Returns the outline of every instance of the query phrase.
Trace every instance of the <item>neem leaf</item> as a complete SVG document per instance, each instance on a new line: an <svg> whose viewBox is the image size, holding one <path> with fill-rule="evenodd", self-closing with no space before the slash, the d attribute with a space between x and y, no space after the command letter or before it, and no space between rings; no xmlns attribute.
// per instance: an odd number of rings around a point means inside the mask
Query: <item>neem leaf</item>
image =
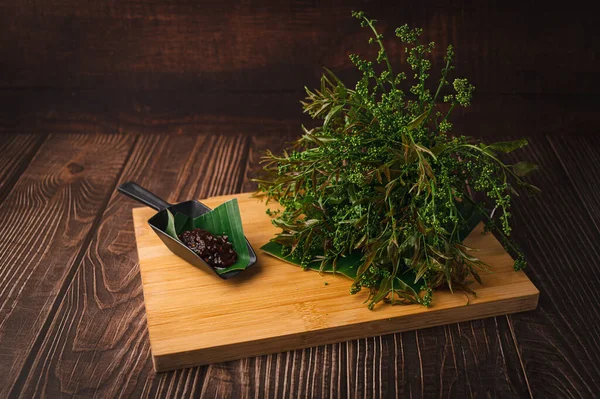
<svg viewBox="0 0 600 399"><path fill-rule="evenodd" d="M521 177L526 175L533 171L538 169L537 165L531 162L522 161L524 162L519 162L513 165L512 166L513 171L517 176Z"/></svg>
<svg viewBox="0 0 600 399"><path fill-rule="evenodd" d="M326 127L329 123L331 119L339 110L343 108L343 103L342 105L338 105L334 107L331 108L324 121L323 127Z"/></svg>
<svg viewBox="0 0 600 399"><path fill-rule="evenodd" d="M179 241L175 227L175 220L173 215L167 208L167 214L168 218L167 225L165 229L165 233L166 233L176 240Z"/></svg>
<svg viewBox="0 0 600 399"><path fill-rule="evenodd" d="M223 269L215 269L217 273L222 274L234 270L244 270L250 262L250 256L243 230L240 212L237 200L235 198L220 205L211 211L194 219L193 224L193 228L201 228L215 235L219 235L223 234L227 235L234 249L237 253L237 261L232 265Z"/></svg>
<svg viewBox="0 0 600 399"><path fill-rule="evenodd" d="M413 269L408 269L404 273L400 275L395 277L393 281L393 289L404 289L405 287L409 287L416 293L421 292L421 279L416 280L416 274Z"/></svg>
<svg viewBox="0 0 600 399"><path fill-rule="evenodd" d="M422 122L426 119L429 114L429 111L425 111L425 112L418 116L410 122L407 126L407 128L409 131L414 129L420 126Z"/></svg>
<svg viewBox="0 0 600 399"><path fill-rule="evenodd" d="M335 80L337 85L340 86L344 87L345 86L343 82L329 69L325 67L323 69Z"/></svg>
<svg viewBox="0 0 600 399"><path fill-rule="evenodd" d="M525 147L529 142L525 139L514 140L516 141L505 142L501 142L493 143L486 147L492 150L507 153L511 152L517 149Z"/></svg>

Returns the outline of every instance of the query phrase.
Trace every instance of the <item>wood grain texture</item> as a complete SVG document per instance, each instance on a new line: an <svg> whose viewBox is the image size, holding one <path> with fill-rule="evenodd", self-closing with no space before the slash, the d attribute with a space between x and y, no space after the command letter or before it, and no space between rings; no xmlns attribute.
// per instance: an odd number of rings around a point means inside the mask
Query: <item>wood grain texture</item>
<svg viewBox="0 0 600 399"><path fill-rule="evenodd" d="M299 102L305 96L300 85L292 92L278 92L209 93L192 90L170 90L138 91L119 89L96 89L92 90L70 89L12 89L0 90L0 135L17 132L56 133L75 133L84 132L91 134L119 132L165 134L221 134L234 135L253 132L264 134L272 134L284 132L292 127L297 130L301 123L306 121Z"/></svg>
<svg viewBox="0 0 600 399"><path fill-rule="evenodd" d="M144 308L130 209L138 204L127 198L114 192L80 266L60 305L56 316L29 370L25 371L21 384L12 392L23 397L66 395L112 397L128 396L153 398L163 396L176 397L197 395L207 369L191 369L155 376L152 370ZM147 135L139 139L122 174L121 181L134 180L170 201L179 201L196 197L218 195L235 191L241 181L248 141L243 137L197 136L165 136Z"/></svg>
<svg viewBox="0 0 600 399"><path fill-rule="evenodd" d="M277 134L263 135L265 134L257 135L255 134L251 136L251 142L248 155L243 182L240 192L250 192L256 190L258 184L252 179L259 178L262 170L261 162L261 158L268 149L275 154L281 154L284 148L289 147L290 143L297 139L301 136L301 129L297 128L287 132L284 131Z"/></svg>
<svg viewBox="0 0 600 399"><path fill-rule="evenodd" d="M0 204L8 194L17 180L45 139L45 136L38 136L30 134L13 134L3 136L0 142Z"/></svg>
<svg viewBox="0 0 600 399"><path fill-rule="evenodd" d="M0 72L0 132L69 132L108 133L113 131L188 134L221 132L262 134L294 130L305 121L298 104L305 86L316 87L323 66L328 66L348 82L355 82L357 73L347 57L353 52L373 55L374 49L367 44L367 33L350 16L351 9L362 9L380 21L393 64L399 69L403 48L393 37L393 28L404 23L425 28L424 39L437 41L439 56L449 42L457 46L457 76L467 76L477 88L471 119L457 121L456 127L471 135L524 134L573 131L594 131L600 84L594 75L598 69L597 44L593 39L594 15L583 8L546 4L542 14L535 2L519 2L518 6L502 3L476 6L466 1L427 0L415 3L383 1L359 2L289 0L259 5L234 0L193 3L171 0L155 0L142 4L131 0L99 4L69 0L53 0L40 4L22 1L0 1ZM441 56L433 67L440 69Z"/></svg>
<svg viewBox="0 0 600 399"><path fill-rule="evenodd" d="M533 140L529 148L510 156L508 160L528 159L540 165L540 172L532 174L531 180L543 190L541 194L533 197L522 196L514 205L514 237L521 245L529 261L528 274L541 292L538 311L527 314L508 316L509 325L520 354L534 397L595 397L600 390L600 347L597 337L600 330L600 301L596 295L600 272L596 264L599 250L600 233L594 220L594 202L597 197L598 169L597 140L577 139L569 140Z"/></svg>
<svg viewBox="0 0 600 399"><path fill-rule="evenodd" d="M457 47L457 69L461 75L469 76L482 92L575 93L598 93L600 85L595 77L600 64L594 50L593 31L596 22L592 14L578 7L565 8L559 4L546 4L541 14L536 1L522 1L516 6L509 3L486 4L476 7L465 1L424 0L418 3L378 1L341 1L315 2L291 0L258 4L238 1L205 1L200 4L169 0L155 0L142 4L132 0L105 3L54 0L38 4L22 1L1 3L0 35L3 45L1 88L28 87L94 89L105 87L125 87L137 90L150 89L191 89L205 91L294 90L304 84L315 83L321 66L351 70L347 57L350 52L368 51L367 34L349 14L352 9L362 9L380 22L392 60L400 59L402 45L392 40L394 28L405 23L424 28L425 41L436 41L440 52L451 42Z"/></svg>
<svg viewBox="0 0 600 399"><path fill-rule="evenodd" d="M218 134L273 137L273 145L277 145L279 136L300 135L302 123L310 127L315 123L302 112L300 101L305 97L302 87L308 82L298 82L296 89L290 92L206 93L190 90L153 91L99 90L0 90L0 135L15 133L71 133L108 134L118 132L150 134ZM491 137L511 134L516 136L561 135L566 131L592 135L597 131L596 111L600 106L600 96L512 94L485 94L475 91L472 107L457 110L453 117L454 131L477 137Z"/></svg>
<svg viewBox="0 0 600 399"><path fill-rule="evenodd" d="M50 137L40 149L37 155L19 178L13 189L0 205L0 301L0 370L4 383L0 384L0 396L7 395L30 352L38 350L34 345L48 317L53 317L53 307L57 298L61 296L73 270L77 268L81 250L109 192L113 189L115 181L128 154L133 138L121 135L107 136L80 135Z"/></svg>
<svg viewBox="0 0 600 399"><path fill-rule="evenodd" d="M548 140L553 150L557 156L574 190L581 203L580 204L588 213L590 222L595 226L596 230L600 230L600 192L597 188L600 184L600 177L598 170L600 163L600 158L598 151L600 148L600 137L596 134L588 137L584 137L580 135L574 135L568 138L564 137L549 137Z"/></svg>
<svg viewBox="0 0 600 399"><path fill-rule="evenodd" d="M214 275L190 266L187 262L172 253L148 225L147 220L156 213L150 208L135 208L133 214L154 367L158 372L194 365L209 364L286 350L350 340L362 337L416 329L535 309L538 292L523 272L514 272L512 259L492 235L483 235L483 225L478 226L464 242L468 247L479 248L478 257L493 268L494 273L485 275L485 284L473 286L478 295L472 298L443 291L436 294L431 309L419 305L401 306L380 306L371 312L365 308L366 293L348 296L350 281L342 276L303 273L297 268L259 251L260 247L279 231L264 212L268 206L245 193L239 195L209 198L202 201L211 208L237 197L247 239L257 251L257 264L232 280L224 281ZM201 296L190 302L190 297L200 292Z"/></svg>
<svg viewBox="0 0 600 399"><path fill-rule="evenodd" d="M400 397L482 397L521 398L530 396L525 375L522 371L517 352L505 317L494 317L470 322L454 324L442 327L398 334L387 337L389 350L386 361L392 369L388 375L391 396Z"/></svg>

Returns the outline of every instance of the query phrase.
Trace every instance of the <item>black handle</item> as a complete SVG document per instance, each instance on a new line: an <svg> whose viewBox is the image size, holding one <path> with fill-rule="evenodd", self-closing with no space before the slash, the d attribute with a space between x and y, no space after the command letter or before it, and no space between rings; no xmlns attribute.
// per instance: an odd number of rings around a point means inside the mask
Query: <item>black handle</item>
<svg viewBox="0 0 600 399"><path fill-rule="evenodd" d="M128 182L121 184L118 188L119 192L128 196L158 211L168 208L168 207L172 205L165 201L161 198L142 187L137 184L133 182Z"/></svg>

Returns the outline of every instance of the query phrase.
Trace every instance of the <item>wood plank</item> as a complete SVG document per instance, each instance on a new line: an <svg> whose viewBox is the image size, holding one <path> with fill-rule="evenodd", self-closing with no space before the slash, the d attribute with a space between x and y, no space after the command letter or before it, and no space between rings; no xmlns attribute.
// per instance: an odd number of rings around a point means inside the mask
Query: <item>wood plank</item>
<svg viewBox="0 0 600 399"><path fill-rule="evenodd" d="M104 87L142 89L215 91L294 90L305 84L313 86L323 64L337 70L352 70L347 58L349 52L368 52L367 34L349 14L358 5L335 2L329 4L292 0L266 3L261 5L231 1L210 1L199 7L193 3L156 0L148 2L124 1L104 3L52 0L41 4L24 2L1 2L0 29L5 57L0 84L4 88L39 87L94 89ZM594 51L593 30L596 22L593 14L579 7L566 8L558 3L545 5L543 18L539 17L539 8L535 2L522 2L516 7L502 3L474 7L469 2L433 0L425 0L414 4L379 1L360 4L360 8L379 21L392 60L399 60L402 46L392 39L394 29L404 23L424 29L426 41L434 40L441 51L450 42L457 48L457 74L470 77L480 92L561 93L598 93L600 84L595 77L600 65ZM577 20L577 24L565 28L564 20Z"/></svg>
<svg viewBox="0 0 600 399"><path fill-rule="evenodd" d="M347 346L355 344L352 342L341 343L319 346L216 364L192 369L206 370L206 374L196 382L200 385L200 396L208 398L219 397L263 397L267 398L288 397L348 397L345 355L347 351L353 351ZM385 389L384 385L379 385L378 381L381 376L377 372L369 377L379 378L376 383L370 383L374 390ZM376 337L363 340L369 342L367 346L371 349L371 342L379 342L383 337ZM372 362L372 353L363 353L363 358ZM176 372L185 372L180 370Z"/></svg>
<svg viewBox="0 0 600 399"><path fill-rule="evenodd" d="M388 361L393 367L388 377L395 396L400 397L414 396L419 397L505 397L515 398L530 397L526 377L522 371L517 352L505 317L494 317L470 322L454 324L438 328L422 330L394 335L391 340Z"/></svg>
<svg viewBox="0 0 600 399"><path fill-rule="evenodd" d="M83 261L66 293L65 297L32 365L22 378L23 384L12 391L26 397L44 396L53 397L61 395L115 397L126 396L154 398L160 396L197 397L208 368L197 368L156 375L152 369L141 286L131 219L131 208L139 205L127 198L114 192L111 198ZM149 135L140 137L123 172L121 181L134 180L170 201L179 201L191 198L234 192L241 182L247 142L246 137Z"/></svg>
<svg viewBox="0 0 600 399"><path fill-rule="evenodd" d="M401 306L381 306L373 311L367 311L364 303L366 293L352 296L347 294L351 282L341 276L321 276L309 273L299 273L298 269L259 251L257 265L232 281L224 282L216 276L191 267L187 262L171 253L146 222L156 212L148 208L135 208L133 213L154 366L157 372L200 364L208 364L263 354L354 339L361 337L415 329L534 309L537 304L538 292L523 272L513 272L511 258L492 235L483 235L482 224L465 240L466 245L480 249L479 257L494 268L494 274L486 275L484 284L473 288L479 295L468 300L463 294L438 293L430 309L419 305ZM265 213L267 206L246 194L237 195L246 236L255 249L268 241L277 231ZM207 205L213 208L235 196L224 196L202 200ZM201 291L203 296L190 303L190 294Z"/></svg>
<svg viewBox="0 0 600 399"><path fill-rule="evenodd" d="M299 127L296 130L280 132L277 134L268 134L252 135L247 162L245 166L245 172L241 192L250 192L256 190L257 186L253 179L260 177L262 167L260 162L262 157L267 149L271 151L275 154L281 154L284 148L289 147L289 144L300 137L302 133Z"/></svg>
<svg viewBox="0 0 600 399"><path fill-rule="evenodd" d="M45 138L44 136L38 136L31 134L12 134L3 136L0 142L0 203L4 200L21 174L41 145Z"/></svg>
<svg viewBox="0 0 600 399"><path fill-rule="evenodd" d="M600 157L597 150L600 148L600 138L597 134L586 137L579 135L567 135L547 138L554 152L557 156L582 205L588 213L590 220L599 231L600 229L600 191L598 188L600 184L600 176L598 172L600 169Z"/></svg>
<svg viewBox="0 0 600 399"><path fill-rule="evenodd" d="M51 318L55 310L55 302L60 299L81 258L82 250L87 245L89 233L101 211L129 152L133 138L121 135L105 136L69 135L49 137L0 206L0 301L0 370L4 383L0 385L0 396L7 395L31 351L36 351L35 343L39 334L43 334L47 318Z"/></svg>
<svg viewBox="0 0 600 399"><path fill-rule="evenodd" d="M163 134L217 134L237 135L241 132L260 132L264 134L281 133L291 128L298 129L301 123L309 120L302 112L299 102L305 95L300 84L293 92L268 92L210 93L194 90L154 90L136 91L121 89L53 89L41 88L0 90L0 135L17 132L56 133L74 133L85 132L90 134L124 132Z"/></svg>
<svg viewBox="0 0 600 399"><path fill-rule="evenodd" d="M358 340L283 353L219 365L222 370L229 365L226 371L221 370L221 375L230 382L239 375L235 366L238 362L245 372L265 376L259 379L250 379L250 388L242 387L242 392L257 392L260 397L288 397L291 392L298 392L299 397L387 397L481 397L499 395L503 397L519 398L529 396L526 382L520 369L520 364L505 317L497 317L476 321ZM210 398L220 384L205 381Z"/></svg>
<svg viewBox="0 0 600 399"><path fill-rule="evenodd" d="M592 172L598 169L598 158L594 151L597 141L569 137L558 141L551 139L552 146L545 140L533 140L528 148L507 158L512 161L528 158L540 165L540 171L531 176L531 180L543 190L540 195L520 198L513 207L515 239L521 244L529 263L527 273L541 292L539 307L535 312L508 316L509 324L520 354L534 397L595 397L600 390L600 344L597 339L600 328L600 300L596 295L600 272L593 261L599 257L600 232L595 223L592 209L596 206L598 175ZM567 171L563 170L561 161Z"/></svg>
<svg viewBox="0 0 600 399"><path fill-rule="evenodd" d="M132 91L115 89L69 90L28 89L24 90L0 90L0 135L17 132L30 133L99 133L132 132L144 134L225 134L234 136L240 134L273 137L273 144L278 143L277 136L292 136L301 132L300 125L312 126L314 122L303 112L299 101L304 98L303 86L317 84L298 80L296 89L284 92L207 93L193 90L162 91L158 90ZM483 94L476 90L471 108L458 109L452 120L455 125L454 131L477 137L505 136L509 133L517 136L560 135L565 131L576 131L580 134L593 135L597 130L596 111L600 106L600 96L509 94Z"/></svg>

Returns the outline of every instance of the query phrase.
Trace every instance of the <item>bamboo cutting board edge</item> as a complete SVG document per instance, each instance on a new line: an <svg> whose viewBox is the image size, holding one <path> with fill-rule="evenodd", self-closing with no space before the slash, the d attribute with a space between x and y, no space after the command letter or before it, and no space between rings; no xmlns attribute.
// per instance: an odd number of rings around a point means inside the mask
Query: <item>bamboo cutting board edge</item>
<svg viewBox="0 0 600 399"><path fill-rule="evenodd" d="M253 278L241 279L231 285L192 266L170 253L147 224L147 219L155 213L146 207L133 209L134 223L154 367L156 371L163 371L333 343L372 336L411 330L535 309L537 305L539 292L523 272L515 272L509 267L513 261L492 235L471 235L471 246L481 248L481 258L491 258L497 273L481 275L485 284L474 289L480 294L467 305L465 294L436 293L432 307L427 309L418 305L394 306L381 305L374 311L367 310L360 295L349 295L350 280L341 276L321 275L314 272L303 272L296 266L288 264L263 253L258 248L277 232L265 212L266 206L244 193L233 196L213 197L202 202L212 207L234 197L238 197L246 235L257 252L259 264L241 274L257 274ZM288 299L264 302L265 289L277 295L289 291ZM241 291L243 297L235 299L229 314L222 298ZM283 288L273 283L291 276L297 284L285 283ZM198 300L190 300L198 291L203 293ZM323 280L329 281L324 288ZM266 329L259 321L268 325Z"/></svg>
<svg viewBox="0 0 600 399"><path fill-rule="evenodd" d="M473 313L451 322L444 318L452 309L445 309L437 313L408 315L402 318L390 319L388 324L383 319L354 325L343 326L338 329L328 329L326 335L322 335L320 331L310 331L285 337L286 343L279 340L265 339L261 341L252 341L171 354L152 356L155 371L163 372L177 369L223 362L244 358L278 353L376 336L444 325L455 322L463 322L533 310L537 307L539 293L532 293L518 298L511 298L495 302L498 310L494 311L485 304L469 305Z"/></svg>

